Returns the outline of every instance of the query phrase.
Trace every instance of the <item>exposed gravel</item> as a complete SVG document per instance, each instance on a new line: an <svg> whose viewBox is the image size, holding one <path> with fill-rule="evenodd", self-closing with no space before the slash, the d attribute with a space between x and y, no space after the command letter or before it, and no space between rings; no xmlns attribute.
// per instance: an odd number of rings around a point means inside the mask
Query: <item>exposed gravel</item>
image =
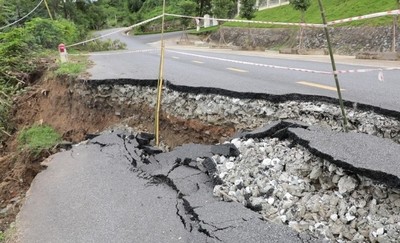
<svg viewBox="0 0 400 243"><path fill-rule="evenodd" d="M259 212L267 220L288 225L296 231L307 232L331 241L344 242L397 242L400 237L400 190L386 187L359 175L350 174L338 167L313 155L300 145L292 146L291 141L280 141L275 138L266 138L262 139L235 139L231 141L240 151L240 156L228 158L216 155L212 159L217 166L217 176L222 179L222 184L215 187L214 194L223 200L236 201ZM291 119L300 121L310 125L317 125L337 131L342 130L340 110L338 106L321 102L304 102L292 101L277 103L262 100L230 98L225 96L182 93L166 89L163 94L162 109L167 113L189 119L195 118L213 124L234 124L238 130L251 130L277 119ZM400 144L400 120L361 110L346 108L352 131L388 138ZM90 95L98 102L106 101L124 104L146 102L151 106L155 106L155 88L125 85L101 85L94 88L82 91L82 95Z"/></svg>
<svg viewBox="0 0 400 243"><path fill-rule="evenodd" d="M289 101L281 103L275 103L263 100L230 98L226 96L182 93L167 89L163 93L162 109L166 112L173 115L188 119L199 119L208 123L215 124L234 124L238 130L251 130L278 119L291 119L301 121L310 125L317 125L337 131L342 130L342 119L340 108L336 105L319 102L309 102ZM360 132L385 138L389 138L400 144L400 123L398 119L383 116L372 112L359 110L355 107L346 109L351 130L355 132ZM92 95L98 101L102 102L111 100L120 104L125 104L147 102L150 106L154 106L156 101L156 90L152 87L147 87L127 85L100 85L94 89L82 91L84 95Z"/></svg>
<svg viewBox="0 0 400 243"><path fill-rule="evenodd" d="M266 139L235 139L231 141L238 148L241 153L237 158L227 158L216 155L212 158L217 165L218 175L222 180L224 184L215 186L214 195L228 201L234 200L261 213L263 217L276 223L288 224L293 229L300 232L307 232L326 239L339 242L397 242L400 237L400 190L394 189L375 183L367 178L356 175L349 174L327 161L322 161L300 146L291 147L289 141L280 141L276 138Z"/></svg>

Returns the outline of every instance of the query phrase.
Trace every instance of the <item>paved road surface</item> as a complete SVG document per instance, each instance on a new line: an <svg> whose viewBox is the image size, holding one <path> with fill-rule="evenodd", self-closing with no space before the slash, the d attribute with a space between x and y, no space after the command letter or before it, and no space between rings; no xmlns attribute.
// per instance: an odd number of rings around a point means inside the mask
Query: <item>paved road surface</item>
<svg viewBox="0 0 400 243"><path fill-rule="evenodd" d="M26 202L18 217L17 224L22 242L220 242L309 242L310 238L295 233L285 226L271 224L262 221L257 213L245 208L241 204L220 202L212 196L212 186L208 177L191 164L179 163L177 159L203 157L210 156L210 146L187 145L170 153L159 154L144 161L136 140L121 131L103 135L94 139L90 143L77 146L71 150L55 155L46 170L38 175L27 195ZM195 86L213 86L239 91L263 92L279 94L293 93L318 94L335 97L334 92L326 88L322 88L296 83L300 81L330 85L328 76L259 68L199 58L191 56L168 52L166 66L166 78L174 83ZM157 78L158 55L154 52L91 57L96 64L91 70L94 79L113 79L120 78L153 79ZM398 103L395 94L399 87L396 78L397 72L388 73L385 83L378 83L375 76L368 75L348 76L343 80L345 98L395 109ZM302 61L272 57L267 54L245 55L224 51L195 50L186 49L185 52L232 59L286 66L291 66L324 70L329 70L329 65L324 61ZM155 36L146 36L135 39L125 36L118 36L128 43L129 49L154 48L146 43L155 42ZM344 63L339 68L355 68Z"/></svg>
<svg viewBox="0 0 400 243"><path fill-rule="evenodd" d="M261 220L259 214L248 209L239 203L222 202L212 196L213 186L211 178L197 168L194 160L199 156L203 157L211 156L211 146L201 145L186 145L171 152L158 154L145 161L139 156L144 152L138 148L138 142L125 131L116 131L99 136L90 142L75 147L71 150L57 154L52 158L48 168L36 177L26 197L26 201L17 219L20 239L22 243L81 243L135 242L139 243L220 242L234 243L251 242L268 242L303 243L315 241L305 235L299 235L285 225L279 225ZM178 163L177 158L187 161L192 160L191 164Z"/></svg>
<svg viewBox="0 0 400 243"><path fill-rule="evenodd" d="M333 77L329 75L308 73L248 65L204 58L203 56L255 63L327 71L331 71L329 57L280 55L263 52L256 53L227 50L218 50L206 48L190 48L173 45L171 41L167 41L167 46L165 66L165 78L175 84L200 87L214 87L243 92L257 92L281 95L295 93L313 95L319 95L337 98ZM344 99L355 102L367 104L391 110L400 111L400 100L397 95L400 90L400 71L384 71L385 82L378 81L378 72L343 74L339 75ZM91 57L95 64L89 71L92 79L116 79L121 78L144 79L158 79L159 51L152 52L111 55L100 55ZM343 70L366 68L393 67L400 67L399 62L358 60L347 57L338 57L338 69ZM159 48L158 35L137 36L133 37L117 34L112 38L118 38L127 43L129 50L138 50ZM179 39L180 34L168 33L166 39ZM363 65L354 65L350 63L360 63Z"/></svg>

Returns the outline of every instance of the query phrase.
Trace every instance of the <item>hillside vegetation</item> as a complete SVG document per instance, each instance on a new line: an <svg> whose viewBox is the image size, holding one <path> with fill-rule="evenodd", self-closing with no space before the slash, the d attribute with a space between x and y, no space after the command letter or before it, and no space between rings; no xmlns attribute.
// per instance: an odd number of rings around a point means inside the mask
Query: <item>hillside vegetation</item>
<svg viewBox="0 0 400 243"><path fill-rule="evenodd" d="M395 0L323 0L323 3L326 15L328 21L330 21L373 13L397 9L398 7ZM292 5L285 5L279 7L258 11L254 19L252 20L268 21L291 22L300 22L300 12L293 9ZM360 26L371 26L390 25L393 21L393 17L389 16L387 17L383 17L352 22L345 25ZM312 0L311 6L307 11L305 15L305 21L308 23L322 23L318 2L318 0ZM231 23L227 23L226 26L248 27L248 24ZM252 25L252 27L265 27L265 25Z"/></svg>

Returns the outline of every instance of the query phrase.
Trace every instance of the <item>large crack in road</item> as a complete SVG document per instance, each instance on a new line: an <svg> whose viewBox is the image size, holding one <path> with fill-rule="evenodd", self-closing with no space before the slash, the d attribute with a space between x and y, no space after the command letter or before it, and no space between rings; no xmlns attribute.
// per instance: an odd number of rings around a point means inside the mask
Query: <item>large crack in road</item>
<svg viewBox="0 0 400 243"><path fill-rule="evenodd" d="M133 150L136 155L141 150L141 159L134 164L131 163L140 177L148 179L148 185L165 185L175 192L176 196L176 214L182 224L182 227L190 233L196 240L197 234L201 234L208 239L220 242L228 242L226 236L220 238L217 234L221 235L223 231L233 231L242 224L252 220L256 220L257 224L263 222L260 217L254 218L246 218L244 217L226 221L221 225L214 223L196 212L199 208L208 207L207 202L202 205L192 206L190 197L195 194L199 194L203 197L215 202L211 196L213 185L212 180L205 174L214 175L215 169L208 168L206 173L202 172L194 163L194 156L198 156L205 152L203 156L209 156L216 153L223 155L240 155L234 146L206 146L210 151L205 151L204 147L199 149L198 153L191 154L189 150L183 150L175 156L166 156L168 158L168 162L164 159L162 155L152 149L143 150L143 146L149 146L146 148L151 148L150 143L151 135L149 140L145 142L143 134L138 134L136 137L123 135L116 135L122 139L125 152L130 156ZM157 162L156 166L159 167L160 163L166 167L161 170L154 170L151 163L144 163L145 167L139 165L144 161L142 155L153 157L156 153L159 157L151 160ZM218 211L214 210L215 214L220 216ZM258 234L257 232L251 232L254 236ZM302 239L294 235L291 237ZM230 221L232 225L226 224ZM137 137L141 142L136 141ZM149 155L149 151L154 152ZM201 188L206 189L201 192ZM236 214L236 210L231 212ZM176 158L171 161L172 157ZM132 160L128 159L129 163ZM203 241L208 242L208 240Z"/></svg>

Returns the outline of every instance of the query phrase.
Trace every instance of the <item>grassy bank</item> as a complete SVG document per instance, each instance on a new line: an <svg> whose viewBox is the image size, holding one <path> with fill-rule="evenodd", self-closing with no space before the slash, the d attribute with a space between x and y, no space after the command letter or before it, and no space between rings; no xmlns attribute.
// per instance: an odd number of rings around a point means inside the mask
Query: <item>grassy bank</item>
<svg viewBox="0 0 400 243"><path fill-rule="evenodd" d="M362 15L390 10L397 9L397 3L393 0L324 0L323 3L327 18L328 21L330 21ZM299 22L300 18L300 12L293 9L291 5L287 5L274 8L258 11L254 19L252 20L283 22ZM389 25L393 22L393 17L383 17L352 22L345 24L349 26L374 26ZM305 17L306 23L322 23L318 2L317 0L312 0L312 4L306 13ZM235 27L248 27L248 24L244 23L225 23L224 26ZM252 24L251 27L266 27L266 25L256 24Z"/></svg>

